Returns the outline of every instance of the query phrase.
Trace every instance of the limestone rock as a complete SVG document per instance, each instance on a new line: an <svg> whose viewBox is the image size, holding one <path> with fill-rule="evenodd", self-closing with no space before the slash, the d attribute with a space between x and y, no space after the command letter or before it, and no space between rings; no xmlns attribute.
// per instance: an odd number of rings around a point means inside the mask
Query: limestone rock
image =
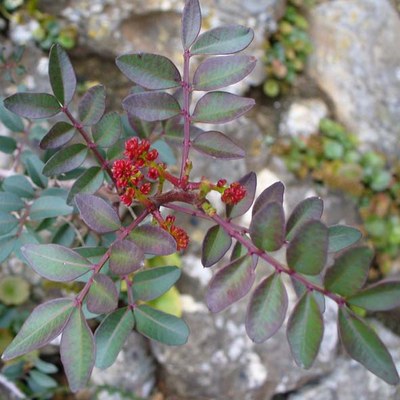
<svg viewBox="0 0 400 400"><path fill-rule="evenodd" d="M309 71L312 76L333 101L337 115L342 122L363 140L393 154L398 154L400 147L400 116L399 112L400 100L400 54L398 50L398 43L400 35L400 17L389 0L338 0L319 5L311 12L311 34L314 45L314 51L311 58Z"/></svg>

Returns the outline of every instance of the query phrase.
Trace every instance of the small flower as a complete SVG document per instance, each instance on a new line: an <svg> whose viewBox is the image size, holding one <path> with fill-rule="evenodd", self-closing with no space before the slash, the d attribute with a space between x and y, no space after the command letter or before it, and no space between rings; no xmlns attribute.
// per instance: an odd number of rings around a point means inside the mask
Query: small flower
<svg viewBox="0 0 400 400"><path fill-rule="evenodd" d="M226 185L227 181L226 179L220 179L219 181L218 179L217 186L218 187L222 188L223 187Z"/></svg>
<svg viewBox="0 0 400 400"><path fill-rule="evenodd" d="M221 198L222 201L228 205L234 205L238 203L245 197L246 193L246 188L237 182L234 182L225 190Z"/></svg>
<svg viewBox="0 0 400 400"><path fill-rule="evenodd" d="M140 188L140 192L145 195L149 194L151 190L151 185L148 181L147 183L144 183Z"/></svg>
<svg viewBox="0 0 400 400"><path fill-rule="evenodd" d="M177 251L181 250L186 249L189 243L189 237L185 231L181 228L174 225L175 221L175 216L169 215L165 218L164 225L161 227L171 234L174 238L177 244Z"/></svg>
<svg viewBox="0 0 400 400"><path fill-rule="evenodd" d="M151 167L149 170L147 175L149 179L153 180L157 180L159 176L159 170L158 172L157 168Z"/></svg>

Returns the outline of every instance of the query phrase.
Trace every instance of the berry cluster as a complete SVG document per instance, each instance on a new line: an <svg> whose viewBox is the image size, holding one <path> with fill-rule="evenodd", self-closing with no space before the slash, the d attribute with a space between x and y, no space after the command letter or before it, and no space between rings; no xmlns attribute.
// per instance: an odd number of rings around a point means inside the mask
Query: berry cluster
<svg viewBox="0 0 400 400"><path fill-rule="evenodd" d="M164 223L162 224L162 228L164 229L171 234L174 238L177 244L177 249L178 251L184 249L186 249L189 243L189 237L185 231L181 228L174 225L175 221L175 217L171 215L168 215L165 219Z"/></svg>
<svg viewBox="0 0 400 400"><path fill-rule="evenodd" d="M221 197L221 200L228 205L234 205L238 203L245 197L246 193L246 188L239 183L237 182L233 182L229 187L224 190L224 192ZM223 186L226 182L225 180L218 181L218 185L222 184L222 182L220 181L224 181Z"/></svg>
<svg viewBox="0 0 400 400"><path fill-rule="evenodd" d="M162 163L156 163L158 156L158 151L155 149L150 149L150 141L135 137L128 140L125 144L125 149L124 154L126 158L117 160L113 163L112 171L117 187L122 193L120 196L122 201L125 205L130 206L135 198L139 198L150 193L152 187L152 183L158 179L161 171L164 168Z"/></svg>

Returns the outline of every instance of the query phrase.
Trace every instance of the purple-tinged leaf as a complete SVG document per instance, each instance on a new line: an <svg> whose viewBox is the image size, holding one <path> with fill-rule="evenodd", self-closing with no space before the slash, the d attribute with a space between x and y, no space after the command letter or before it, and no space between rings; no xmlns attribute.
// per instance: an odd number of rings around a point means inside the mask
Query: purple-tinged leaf
<svg viewBox="0 0 400 400"><path fill-rule="evenodd" d="M318 220L306 222L297 232L296 235L290 243L287 250L287 262L289 267L297 272L308 275L316 275L320 273L324 267L327 260L328 238L328 230L326 226Z"/></svg>
<svg viewBox="0 0 400 400"><path fill-rule="evenodd" d="M193 148L201 153L211 156L215 158L223 159L227 160L238 159L245 157L245 151L240 147L233 141L228 137L222 133L217 131L210 131L201 133L193 140L192 145Z"/></svg>
<svg viewBox="0 0 400 400"><path fill-rule="evenodd" d="M104 181L104 170L100 167L94 166L89 168L75 181L70 190L68 196L67 200L67 204L71 204L78 193L83 193L92 194L96 192L102 185Z"/></svg>
<svg viewBox="0 0 400 400"><path fill-rule="evenodd" d="M51 86L54 94L58 101L65 106L69 104L71 101L75 92L77 82L73 67L67 54L63 48L58 44L54 44L50 50L49 61L49 77Z"/></svg>
<svg viewBox="0 0 400 400"><path fill-rule="evenodd" d="M182 35L181 33L183 47L185 51L194 43L198 36L201 28L202 19L200 6L198 0L186 0L183 12L182 19Z"/></svg>
<svg viewBox="0 0 400 400"><path fill-rule="evenodd" d="M201 54L212 55L219 55L237 53L249 46L254 37L253 29L239 25L231 25L229 26L218 27L205 32L206 33L201 34L191 48L191 53L195 55Z"/></svg>
<svg viewBox="0 0 400 400"><path fill-rule="evenodd" d="M5 361L32 351L45 345L58 336L63 330L73 309L73 300L61 298L48 301L36 307L25 322L12 342L6 349L2 357Z"/></svg>
<svg viewBox="0 0 400 400"><path fill-rule="evenodd" d="M362 288L366 281L368 274L369 268L373 258L373 251L367 247L354 247L345 251L335 260L334 265L327 270L324 280L325 288L332 292L337 293L343 296L350 296L355 294Z"/></svg>
<svg viewBox="0 0 400 400"><path fill-rule="evenodd" d="M215 313L223 310L246 295L253 285L255 278L255 271L252 257L245 255L222 268L215 274L210 282L206 297L206 302L210 310Z"/></svg>
<svg viewBox="0 0 400 400"><path fill-rule="evenodd" d="M144 253L142 249L133 242L129 240L122 240L114 244L111 249L110 262L110 268L113 273L120 275L127 275L139 269L143 266L144 260Z"/></svg>
<svg viewBox="0 0 400 400"><path fill-rule="evenodd" d="M24 130L24 123L22 119L18 116L15 113L11 112L4 107L4 98L0 96L0 120L6 128L7 128L11 131L16 133L25 131Z"/></svg>
<svg viewBox="0 0 400 400"><path fill-rule="evenodd" d="M250 236L253 242L259 249L269 251L275 251L281 248L285 239L285 217L283 207L280 203L275 202L271 202L262 207L253 217L250 226Z"/></svg>
<svg viewBox="0 0 400 400"><path fill-rule="evenodd" d="M132 288L132 293L135 300L149 301L157 298L166 292L177 282L181 275L181 269L174 266L164 266L156 268L151 268L137 273L134 278Z"/></svg>
<svg viewBox="0 0 400 400"><path fill-rule="evenodd" d="M336 225L328 228L329 240L329 245L328 252L337 252L351 246L359 241L362 237L362 233L357 229L349 226L341 225Z"/></svg>
<svg viewBox="0 0 400 400"><path fill-rule="evenodd" d="M357 316L347 308L339 308L338 320L339 334L343 345L350 357L359 362L366 368L374 374L382 379L386 382L392 385L397 385L399 382L399 376L392 358L387 349L373 329L366 324L362 319Z"/></svg>
<svg viewBox="0 0 400 400"><path fill-rule="evenodd" d="M254 201L257 183L257 178L255 172L250 172L238 181L241 185L245 187L246 191L245 197L237 204L232 206L227 204L226 211L227 217L232 219L240 216L246 213L250 208Z"/></svg>
<svg viewBox="0 0 400 400"><path fill-rule="evenodd" d="M288 304L288 297L285 287L279 274L272 274L260 283L255 290L252 296L248 307L246 319L246 330L249 337L256 343L262 343L271 337L276 333L283 323L286 315Z"/></svg>
<svg viewBox="0 0 400 400"><path fill-rule="evenodd" d="M136 228L130 233L129 238L135 242L143 251L144 253L154 255L159 255L159 256L172 254L177 251L177 247L175 239L167 232L159 227L153 225L145 224Z"/></svg>
<svg viewBox="0 0 400 400"><path fill-rule="evenodd" d="M33 119L49 118L57 114L61 111L61 106L55 97L46 93L18 93L4 99L4 105L7 109L20 116Z"/></svg>
<svg viewBox="0 0 400 400"><path fill-rule="evenodd" d="M307 290L308 290L304 284L295 279L291 278L291 281L296 294L297 298L301 298ZM312 293L320 309L321 313L325 313L325 297L322 293L317 291L313 291ZM321 275L306 275L302 274L302 276L306 278L307 281L315 284L319 286L323 286L323 281Z"/></svg>
<svg viewBox="0 0 400 400"><path fill-rule="evenodd" d="M209 58L199 65L193 77L193 84L194 90L203 91L207 91L219 89L239 82L252 72L256 64L256 58L251 56L241 55L236 56L219 57Z"/></svg>
<svg viewBox="0 0 400 400"><path fill-rule="evenodd" d="M110 277L103 274L95 274L93 281L87 296L87 308L91 313L98 314L110 313L116 309L118 304L118 292L115 284Z"/></svg>
<svg viewBox="0 0 400 400"><path fill-rule="evenodd" d="M323 212L323 202L321 198L317 197L311 197L306 199L299 203L293 211L289 218L287 222L286 229L286 237L288 241L292 240L296 233L301 227L305 223L312 220L320 220Z"/></svg>
<svg viewBox="0 0 400 400"><path fill-rule="evenodd" d="M283 201L284 193L285 188L282 182L276 182L270 186L263 191L258 197L254 203L252 210L253 217L259 209L272 202L276 202L283 205Z"/></svg>
<svg viewBox="0 0 400 400"><path fill-rule="evenodd" d="M85 94L82 98L79 104L78 109L79 119L83 125L91 125L95 124L100 120L103 115L105 110L105 106L106 94L105 89L103 85L97 85L90 88Z"/></svg>
<svg viewBox="0 0 400 400"><path fill-rule="evenodd" d="M45 176L49 177L55 175L59 175L73 170L79 167L85 161L88 151L87 145L81 144L74 144L66 148L61 149L50 158L46 163L42 171Z"/></svg>
<svg viewBox="0 0 400 400"><path fill-rule="evenodd" d="M39 145L41 149L53 149L58 148L68 143L73 137L75 133L74 127L70 124L64 121L57 122L42 139Z"/></svg>
<svg viewBox="0 0 400 400"><path fill-rule="evenodd" d="M243 256L248 253L248 251L246 247L242 245L239 241L237 241L234 246L231 254L230 261L233 261Z"/></svg>
<svg viewBox="0 0 400 400"><path fill-rule="evenodd" d="M186 344L189 334L189 328L183 320L174 316L152 308L145 304L142 304L134 309L134 314L136 322L136 328L138 332L147 337L167 345L175 346Z"/></svg>
<svg viewBox="0 0 400 400"><path fill-rule="evenodd" d="M99 122L96 123L92 128L93 139L98 146L103 147L109 147L116 143L120 137L122 132L122 126L120 116L115 112L111 112L104 115Z"/></svg>
<svg viewBox="0 0 400 400"><path fill-rule="evenodd" d="M180 86L182 78L179 71L172 61L166 57L159 55L147 53L136 53L119 56L116 60L116 63L120 70L131 80L142 87L153 90L159 90L173 88Z"/></svg>
<svg viewBox="0 0 400 400"><path fill-rule="evenodd" d="M60 347L61 360L64 368L71 391L75 392L86 387L94 366L95 358L95 348L93 335L80 309L75 308L63 332Z"/></svg>
<svg viewBox="0 0 400 400"><path fill-rule="evenodd" d="M367 287L347 299L348 303L355 306L360 307L369 311L385 311L400 307L400 281L392 280L386 280Z"/></svg>
<svg viewBox="0 0 400 400"><path fill-rule="evenodd" d="M238 118L250 110L255 104L255 99L238 96L227 92L217 91L206 94L197 102L192 117L193 122L218 124L228 122Z"/></svg>
<svg viewBox="0 0 400 400"><path fill-rule="evenodd" d="M99 233L104 233L116 231L121 227L121 222L115 209L102 198L88 194L79 194L75 197L75 201L82 219L91 229Z"/></svg>
<svg viewBox="0 0 400 400"><path fill-rule="evenodd" d="M168 119L180 114L181 110L179 104L174 97L167 93L161 92L144 92L142 93L136 93L130 95L123 100L123 107L127 113L133 116L150 122L155 121L160 121Z"/></svg>
<svg viewBox="0 0 400 400"><path fill-rule="evenodd" d="M204 238L202 248L202 256L201 260L204 267L210 267L215 264L224 256L231 246L232 242L232 239L230 235L226 233L224 229L217 224L209 229Z"/></svg>
<svg viewBox="0 0 400 400"><path fill-rule="evenodd" d="M292 355L297 365L306 369L311 367L318 353L320 345L322 340L324 328L322 315L317 303L311 293L306 292L296 305L288 321L287 328L287 336Z"/></svg>
<svg viewBox="0 0 400 400"><path fill-rule="evenodd" d="M89 260L88 260L69 248L55 244L48 244L42 245L32 244L28 244L22 247L22 253L34 270L43 277L50 280L60 282L67 282L75 279L90 271L92 266Z"/></svg>
<svg viewBox="0 0 400 400"><path fill-rule="evenodd" d="M95 364L97 368L105 369L111 366L115 361L126 340L134 327L134 319L133 312L127 308L121 308L106 316L96 330L94 336L96 347L96 359Z"/></svg>

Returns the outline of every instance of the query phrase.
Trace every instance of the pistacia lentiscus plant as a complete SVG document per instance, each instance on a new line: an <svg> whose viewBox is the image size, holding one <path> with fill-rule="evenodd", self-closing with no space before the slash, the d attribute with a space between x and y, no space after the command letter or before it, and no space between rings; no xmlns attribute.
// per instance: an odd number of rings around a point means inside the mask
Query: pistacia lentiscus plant
<svg viewBox="0 0 400 400"><path fill-rule="evenodd" d="M1 232L6 243L22 245L22 253L32 268L44 278L61 282L83 282L77 297L56 298L36 307L2 357L7 360L43 346L61 334L61 357L71 389L77 391L86 385L93 367L107 368L112 364L132 329L152 339L168 345L183 345L187 340L190 330L183 320L153 308L145 303L158 297L175 284L181 273L176 266L142 269L145 256L169 254L188 247L189 237L171 215L163 216L159 207L209 220L214 224L205 235L202 253L203 267L212 267L232 248L230 262L216 272L209 285L206 300L211 312L219 312L246 295L254 285L257 264L260 258L276 270L257 284L250 298L246 321L246 329L251 339L258 343L272 337L283 323L287 311L288 299L282 275L290 277L300 298L287 323L287 338L297 365L309 368L317 355L324 330L324 298L328 297L338 304L338 327L343 344L350 356L388 383L397 385L399 378L391 356L372 328L351 310L355 306L370 310L386 310L400 305L400 281L387 281L363 289L373 254L368 247L356 245L362 236L356 229L339 225L328 227L321 221L323 203L320 198L305 198L286 219L283 206L284 186L280 181L265 189L255 201L256 175L252 171L237 182L227 182L223 176L216 183L204 178L197 182L191 179L190 150L227 160L243 157L243 150L222 132L196 129L194 123L222 124L240 117L253 106L255 101L218 90L242 80L254 68L255 58L244 55L230 55L246 48L253 39L253 32L244 26L224 26L200 34L201 14L198 0L186 0L182 19L183 75L167 57L143 53L121 55L116 62L120 70L137 85L122 102L127 119L114 112L105 114L105 91L103 86L92 87L82 98L76 114L69 107L76 85L75 73L67 55L58 45L50 51L49 75L53 93L18 93L4 100L6 109L27 118L49 118L56 115L62 116L39 143L43 149L58 149L39 170L40 159L27 157L26 170L32 181L23 176L8 177L2 184ZM73 214L87 225L88 231L79 248L63 245L66 237L60 234L49 244L33 243L29 232L46 228L46 219ZM90 153L97 164L83 171L71 188L66 202L58 188L48 188L48 177L74 176ZM181 146L182 156L178 175L172 174L158 150L163 139ZM227 211L220 216L208 198L211 191L219 193ZM103 320L93 334L87 323L87 310ZM253 218L248 228L238 225L235 220L252 208ZM203 60L191 78L190 60L198 56L214 56ZM288 265L283 265L271 253L284 247ZM192 91L207 92L191 107ZM118 294L121 280L128 286L128 297ZM137 135L127 134L120 118L136 131Z"/></svg>

